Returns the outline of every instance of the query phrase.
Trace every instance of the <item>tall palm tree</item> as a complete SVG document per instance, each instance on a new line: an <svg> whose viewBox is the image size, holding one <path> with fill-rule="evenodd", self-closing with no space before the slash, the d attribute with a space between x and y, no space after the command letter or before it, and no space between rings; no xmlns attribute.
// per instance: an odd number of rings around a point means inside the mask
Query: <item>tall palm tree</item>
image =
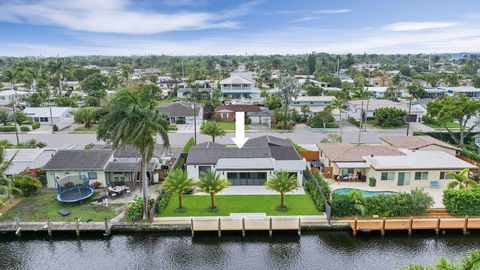
<svg viewBox="0 0 480 270"><path fill-rule="evenodd" d="M215 194L230 186L230 182L228 180L220 178L220 175L215 172L210 170L203 173L199 176L199 180L196 184L201 190L202 191L209 194L210 195L211 205L209 209L212 211L216 211L215 203L214 198Z"/></svg>
<svg viewBox="0 0 480 270"><path fill-rule="evenodd" d="M360 144L361 140L361 133L364 117L366 122L366 114L364 110L364 99L368 97L369 95L369 93L367 89L362 86L359 86L355 91L353 94L353 97L356 98L360 98L361 100L361 117L359 130L358 139L358 144Z"/></svg>
<svg viewBox="0 0 480 270"><path fill-rule="evenodd" d="M208 135L212 137L212 142L215 142L215 138L218 137L223 137L226 133L226 131L225 130L221 128L219 124L213 121L203 123L200 129L200 132L203 134Z"/></svg>
<svg viewBox="0 0 480 270"><path fill-rule="evenodd" d="M5 151L3 147L0 147L0 195L3 195L9 198L13 195L17 196L21 194L21 191L13 186L12 179L6 176L5 173L15 156L14 154L9 160L5 160L6 156L5 155Z"/></svg>
<svg viewBox="0 0 480 270"><path fill-rule="evenodd" d="M266 181L264 185L269 189L273 190L280 193L280 204L279 209L286 209L284 202L284 194L288 192L294 191L300 187L300 185L295 175L289 173L285 171L277 171Z"/></svg>
<svg viewBox="0 0 480 270"><path fill-rule="evenodd" d="M343 100L339 99L335 99L334 102L333 102L330 104L332 108L337 109L338 109L339 113L339 123L340 133L340 137L342 140L342 111L344 107L345 104Z"/></svg>
<svg viewBox="0 0 480 270"><path fill-rule="evenodd" d="M188 190L193 186L193 179L188 177L188 173L180 168L178 168L170 172L166 180L163 185L164 189L172 193L176 193L178 195L178 199L179 205L177 211L181 211L184 209L182 201L182 194Z"/></svg>
<svg viewBox="0 0 480 270"><path fill-rule="evenodd" d="M143 197L143 217L148 218L147 199L147 180L146 167L152 157L156 142L156 138L158 133L162 139L164 147L168 148L169 144L169 140L167 131L169 123L166 117L155 109L155 96L158 91L157 87L153 85L141 85L131 89L123 89L117 92L113 97L108 106L109 113L104 116L100 121L97 133L97 138L103 140L111 142L114 149L122 148L128 145L132 146L137 149L141 158L140 162L141 168L141 178Z"/></svg>
<svg viewBox="0 0 480 270"><path fill-rule="evenodd" d="M448 189L453 189L457 188L459 189L470 188L474 188L479 186L478 183L468 177L469 168L466 168L461 171L457 173L455 172L448 172L447 174L455 179L455 181L449 183L448 185Z"/></svg>

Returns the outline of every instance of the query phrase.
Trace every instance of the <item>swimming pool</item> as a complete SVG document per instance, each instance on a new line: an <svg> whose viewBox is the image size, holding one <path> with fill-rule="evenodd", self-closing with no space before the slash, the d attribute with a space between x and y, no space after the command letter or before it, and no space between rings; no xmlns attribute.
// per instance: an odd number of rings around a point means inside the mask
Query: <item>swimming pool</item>
<svg viewBox="0 0 480 270"><path fill-rule="evenodd" d="M385 195L390 195L395 194L398 192L384 191L369 191L357 189L349 188L343 188L335 190L334 189L333 193L345 195L347 195L352 191L360 191L365 196L370 196L382 194Z"/></svg>

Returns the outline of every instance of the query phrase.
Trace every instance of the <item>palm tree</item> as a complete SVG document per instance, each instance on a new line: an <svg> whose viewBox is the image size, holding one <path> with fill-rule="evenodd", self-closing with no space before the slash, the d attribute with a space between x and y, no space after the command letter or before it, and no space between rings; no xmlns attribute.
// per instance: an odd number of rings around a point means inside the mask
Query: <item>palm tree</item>
<svg viewBox="0 0 480 270"><path fill-rule="evenodd" d="M279 209L282 210L287 209L284 205L284 194L295 190L299 188L300 186L296 176L285 171L278 171L269 178L264 184L267 188L275 191L280 193L280 204Z"/></svg>
<svg viewBox="0 0 480 270"><path fill-rule="evenodd" d="M358 210L361 216L365 216L367 214L367 210L365 206L364 205L364 198L362 193L360 192L362 191L354 190L350 192L348 196L353 203L354 207Z"/></svg>
<svg viewBox="0 0 480 270"><path fill-rule="evenodd" d="M8 198L9 198L13 195L17 196L21 195L21 191L13 186L12 179L6 176L5 173L15 156L14 154L9 160L5 160L5 152L3 147L0 147L0 195L4 195Z"/></svg>
<svg viewBox="0 0 480 270"><path fill-rule="evenodd" d="M364 99L368 97L369 95L369 93L367 89L362 86L359 87L358 86L355 92L354 91L353 97L362 99L361 100L361 117L359 130L358 139L358 144L360 144L361 140L361 133L364 117L366 122L366 114L364 110Z"/></svg>
<svg viewBox="0 0 480 270"><path fill-rule="evenodd" d="M215 138L218 137L223 137L226 133L226 131L225 130L221 128L219 124L213 121L203 123L200 129L201 133L205 135L208 135L212 137L212 142L215 142Z"/></svg>
<svg viewBox="0 0 480 270"><path fill-rule="evenodd" d="M338 109L339 113L339 122L340 134L340 138L342 138L342 111L344 107L344 101L339 99L335 99L334 102L331 103L330 106L335 109ZM340 143L342 141L341 139Z"/></svg>
<svg viewBox="0 0 480 270"><path fill-rule="evenodd" d="M459 189L470 188L474 188L479 186L478 183L468 177L469 168L466 168L461 171L457 173L455 172L448 172L447 174L455 179L455 181L449 183L448 185L448 189L453 189L457 188Z"/></svg>
<svg viewBox="0 0 480 270"><path fill-rule="evenodd" d="M188 190L193 186L193 179L188 177L188 173L180 168L178 168L170 172L166 180L163 185L164 189L172 193L177 193L179 205L176 212L181 211L184 209L182 202L182 194Z"/></svg>
<svg viewBox="0 0 480 270"><path fill-rule="evenodd" d="M230 182L228 180L220 178L220 175L215 172L210 170L203 173L199 176L199 180L196 184L201 190L202 191L209 194L210 196L211 201L211 205L209 209L212 211L216 211L215 203L214 198L215 194L230 186Z"/></svg>
<svg viewBox="0 0 480 270"><path fill-rule="evenodd" d="M162 138L164 147L168 148L169 144L169 140L167 131L169 123L166 117L155 109L155 96L159 89L154 85L142 85L131 89L123 89L118 91L113 97L108 106L109 113L104 116L100 121L97 133L97 138L103 140L111 142L114 149L122 148L128 145L133 146L138 151L141 158L140 162L142 190L143 194L143 217L148 218L147 199L147 181L146 166L151 160L156 143L157 133Z"/></svg>

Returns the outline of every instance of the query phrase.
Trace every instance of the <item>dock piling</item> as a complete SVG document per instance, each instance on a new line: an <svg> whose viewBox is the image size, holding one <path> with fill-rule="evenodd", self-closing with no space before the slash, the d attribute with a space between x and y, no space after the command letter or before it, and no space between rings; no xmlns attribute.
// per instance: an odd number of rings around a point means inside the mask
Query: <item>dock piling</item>
<svg viewBox="0 0 480 270"><path fill-rule="evenodd" d="M246 218L242 217L242 237L245 237L245 219Z"/></svg>
<svg viewBox="0 0 480 270"><path fill-rule="evenodd" d="M301 218L299 215L298 220L298 236L301 236Z"/></svg>
<svg viewBox="0 0 480 270"><path fill-rule="evenodd" d="M269 222L269 236L272 237L272 217L270 217Z"/></svg>
<svg viewBox="0 0 480 270"><path fill-rule="evenodd" d="M52 236L52 232L51 227L50 218L48 218L47 221L47 231L50 238Z"/></svg>
<svg viewBox="0 0 480 270"><path fill-rule="evenodd" d="M218 221L218 236L220 239L221 235L221 221L219 216Z"/></svg>
<svg viewBox="0 0 480 270"><path fill-rule="evenodd" d="M108 226L108 222L107 218L104 219L105 231L105 236L109 236L110 235L110 231Z"/></svg>
<svg viewBox="0 0 480 270"><path fill-rule="evenodd" d="M381 235L384 236L385 236L385 229L386 219L387 218L383 217L382 222Z"/></svg>
<svg viewBox="0 0 480 270"><path fill-rule="evenodd" d="M19 217L16 217L15 220L15 224L16 230L15 234L18 236L21 236L21 228L19 220Z"/></svg>
<svg viewBox="0 0 480 270"><path fill-rule="evenodd" d="M436 235L439 235L440 231L440 225L441 219L439 218L437 218L437 222L435 230Z"/></svg>
<svg viewBox="0 0 480 270"><path fill-rule="evenodd" d="M194 236L194 229L193 216L191 219L191 229L192 239Z"/></svg>
<svg viewBox="0 0 480 270"><path fill-rule="evenodd" d="M354 221L353 232L353 236L356 236L357 234L357 226L358 220L356 217Z"/></svg>
<svg viewBox="0 0 480 270"><path fill-rule="evenodd" d="M467 215L466 214L465 219L463 231L463 234L466 235L468 234L468 228L469 216Z"/></svg>
<svg viewBox="0 0 480 270"><path fill-rule="evenodd" d="M411 215L409 222L408 235L410 236L412 235L413 227L413 218Z"/></svg>

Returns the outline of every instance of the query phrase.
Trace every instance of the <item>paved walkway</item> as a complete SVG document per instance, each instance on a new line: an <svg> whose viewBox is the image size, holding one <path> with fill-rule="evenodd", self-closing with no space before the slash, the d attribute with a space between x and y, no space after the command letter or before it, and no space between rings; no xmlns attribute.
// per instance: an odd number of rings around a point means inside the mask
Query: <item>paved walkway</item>
<svg viewBox="0 0 480 270"><path fill-rule="evenodd" d="M220 195L277 195L280 193L270 190L263 186L231 186L217 194ZM297 191L286 193L289 194L305 194L305 192L302 187L301 189L295 190ZM197 192L193 195L208 195L205 193L201 192Z"/></svg>
<svg viewBox="0 0 480 270"><path fill-rule="evenodd" d="M330 184L331 190L335 190L343 188L348 188L364 190L369 191L381 191L404 192L408 192L412 190L412 188L406 186L389 188L381 187L372 187L368 186L368 183L364 182L340 182L328 179L327 180ZM439 188L425 187L421 189L428 193L433 197L434 201L433 208L445 208L442 201L443 195L443 189Z"/></svg>

